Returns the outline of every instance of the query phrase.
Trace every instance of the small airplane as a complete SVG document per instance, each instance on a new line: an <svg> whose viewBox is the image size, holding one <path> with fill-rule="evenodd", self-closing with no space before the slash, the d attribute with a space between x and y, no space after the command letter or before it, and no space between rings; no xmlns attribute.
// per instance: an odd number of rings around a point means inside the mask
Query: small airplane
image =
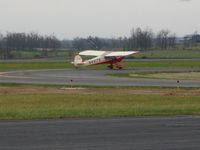
<svg viewBox="0 0 200 150"><path fill-rule="evenodd" d="M126 56L131 55L139 52L137 51L104 51L90 50L86 50L79 53L79 54L74 57L74 62L71 63L77 68L83 66L87 66L101 64L110 64L107 67L113 70L114 66L118 69L122 69L123 67L120 63L125 57ZM94 58L87 60L84 61L81 56L94 56Z"/></svg>

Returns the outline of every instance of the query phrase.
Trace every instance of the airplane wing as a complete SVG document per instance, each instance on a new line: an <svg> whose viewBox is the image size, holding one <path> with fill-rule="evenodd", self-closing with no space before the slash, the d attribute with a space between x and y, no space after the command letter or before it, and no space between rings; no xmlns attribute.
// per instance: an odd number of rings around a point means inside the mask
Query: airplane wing
<svg viewBox="0 0 200 150"><path fill-rule="evenodd" d="M92 50L86 50L81 52L80 51L79 55L86 56L100 56L104 54L105 52L106 54L106 51L102 51Z"/></svg>
<svg viewBox="0 0 200 150"><path fill-rule="evenodd" d="M86 50L81 52L80 51L79 55L86 56L102 56L102 55L106 57L111 57L116 56L114 57L121 56L126 56L134 54L139 52L137 51L115 51L117 52L111 51L105 51L91 50Z"/></svg>
<svg viewBox="0 0 200 150"><path fill-rule="evenodd" d="M106 55L104 56L106 57L110 57L117 56L115 57L120 56L126 56L131 55L139 52L137 51L119 51L117 52L113 52L109 53Z"/></svg>

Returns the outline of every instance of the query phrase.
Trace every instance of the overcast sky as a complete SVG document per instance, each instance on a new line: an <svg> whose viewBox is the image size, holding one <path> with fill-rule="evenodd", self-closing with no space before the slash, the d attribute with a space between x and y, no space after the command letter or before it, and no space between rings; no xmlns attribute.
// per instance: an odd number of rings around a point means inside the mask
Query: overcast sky
<svg viewBox="0 0 200 150"><path fill-rule="evenodd" d="M54 34L60 38L66 38L70 39L78 36L82 37L86 37L90 35L94 36L107 37L129 36L132 28L140 27L144 28L148 27L153 29L156 32L162 29L168 29L180 36L191 33L195 31L200 31L200 0L0 0L0 32L6 33L6 31L17 32L37 32L43 34Z"/></svg>

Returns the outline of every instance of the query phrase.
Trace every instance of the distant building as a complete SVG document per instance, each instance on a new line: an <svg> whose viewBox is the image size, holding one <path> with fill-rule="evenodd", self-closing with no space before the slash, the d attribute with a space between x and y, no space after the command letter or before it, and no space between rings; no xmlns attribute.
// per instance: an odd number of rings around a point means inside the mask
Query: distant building
<svg viewBox="0 0 200 150"><path fill-rule="evenodd" d="M193 35L188 35L184 37L184 42L196 43L200 43L200 35L198 34L191 34Z"/></svg>
<svg viewBox="0 0 200 150"><path fill-rule="evenodd" d="M183 44L184 42L184 37L177 37L176 39L176 43L179 44Z"/></svg>

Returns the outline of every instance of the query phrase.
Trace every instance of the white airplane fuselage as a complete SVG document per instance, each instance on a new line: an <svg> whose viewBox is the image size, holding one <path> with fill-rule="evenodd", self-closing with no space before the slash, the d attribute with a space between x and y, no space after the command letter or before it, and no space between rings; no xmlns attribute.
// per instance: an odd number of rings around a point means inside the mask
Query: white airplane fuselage
<svg viewBox="0 0 200 150"><path fill-rule="evenodd" d="M91 59L83 61L78 62L74 61L74 66L76 67L87 66L101 64L111 64L107 67L112 68L113 68L114 63L119 70L120 68L121 70L122 66L123 65L117 64L122 61L124 57L110 57L106 58L105 56L98 56L96 57L95 57ZM78 55L76 57L82 58Z"/></svg>
<svg viewBox="0 0 200 150"><path fill-rule="evenodd" d="M124 67L118 62L121 62L124 58L126 56L131 55L139 52L137 51L104 51L90 50L86 50L79 53L79 54L74 57L74 61L73 63L76 68L83 66L87 66L101 64L110 64L107 66L111 69L113 69L113 67L115 67L119 69L121 69ZM93 56L94 58L87 60L84 61L81 56Z"/></svg>

